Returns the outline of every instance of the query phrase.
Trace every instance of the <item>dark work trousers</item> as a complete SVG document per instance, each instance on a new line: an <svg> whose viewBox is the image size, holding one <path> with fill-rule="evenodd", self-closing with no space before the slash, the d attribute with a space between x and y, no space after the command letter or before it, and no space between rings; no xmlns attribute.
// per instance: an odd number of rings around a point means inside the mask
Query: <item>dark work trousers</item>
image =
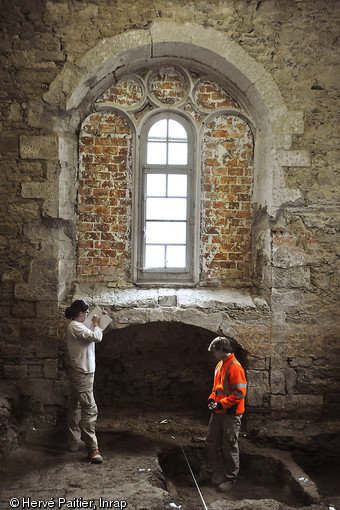
<svg viewBox="0 0 340 510"><path fill-rule="evenodd" d="M212 413L209 424L205 446L205 459L207 471L217 473L222 471L228 480L235 480L239 471L239 448L238 441L241 424L242 414L238 415L232 415L220 413Z"/></svg>
<svg viewBox="0 0 340 510"><path fill-rule="evenodd" d="M97 419L98 411L93 392L94 377L94 373L85 373L69 368L70 393L69 406L67 419L68 431L68 440L70 445L79 442L82 438L89 451L98 448L98 444L95 432L95 428Z"/></svg>

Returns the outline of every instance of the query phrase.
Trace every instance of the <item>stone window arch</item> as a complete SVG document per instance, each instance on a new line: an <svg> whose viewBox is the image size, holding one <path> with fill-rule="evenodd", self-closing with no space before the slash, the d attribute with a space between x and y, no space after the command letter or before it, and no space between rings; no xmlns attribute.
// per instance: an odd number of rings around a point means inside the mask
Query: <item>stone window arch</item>
<svg viewBox="0 0 340 510"><path fill-rule="evenodd" d="M271 223L284 204L299 201L302 197L300 190L287 185L285 167L310 167L310 152L303 149L293 150L293 137L304 133L303 111L288 109L280 90L270 73L264 67L224 33L192 23L180 24L161 20L152 22L147 29L131 30L102 40L73 62L67 62L44 95L37 120L48 121L50 129L43 134L20 137L20 154L23 159L45 159L48 169L54 161L58 171L49 172L47 188L40 181L22 183L22 197L42 199L43 215L57 220L53 247L57 272L56 281L50 282L40 270L44 262L43 252L33 263L27 281L17 285L17 293L43 300L52 293L60 304L76 295L86 296L102 281L107 292L111 295L110 287L118 287L125 282L134 281L131 269L137 265L132 252L129 271L121 270L121 276L112 278L108 281L98 275L84 275L77 271L78 202L79 166L78 137L82 121L93 112L99 113L101 109L95 100L124 76L169 60L220 84L239 105L238 116L254 127L254 169L251 207L252 211L251 262L252 284L256 291L269 298L272 292L273 246ZM150 112L150 105L146 104L142 107L144 82L138 82L135 90L130 90L132 103L130 112L116 100L116 112L126 115L128 121L133 107L140 108L134 120L138 123L138 117ZM188 103L186 112L200 122L201 115ZM137 137L136 129L132 127L133 139ZM106 111L113 111L112 102ZM116 268L106 270L115 274ZM32 281L36 287L32 295ZM136 91L140 100L134 99ZM132 140L132 151L136 150Z"/></svg>
<svg viewBox="0 0 340 510"><path fill-rule="evenodd" d="M94 102L95 113L91 113L82 123L79 140L79 158L80 164L78 198L78 282L95 283L108 283L119 286L135 283L159 283L198 284L202 286L242 287L251 285L251 200L253 180L253 134L248 113L232 96L223 84L194 68L176 64L170 59L135 70L122 76L99 95ZM145 185L140 168L147 168L145 153L147 143L145 138L146 126L151 126L154 116L177 119L182 122L188 135L189 155L187 173L190 183L186 247L188 257L184 268L156 271L146 270L144 233L145 229L144 205Z"/></svg>

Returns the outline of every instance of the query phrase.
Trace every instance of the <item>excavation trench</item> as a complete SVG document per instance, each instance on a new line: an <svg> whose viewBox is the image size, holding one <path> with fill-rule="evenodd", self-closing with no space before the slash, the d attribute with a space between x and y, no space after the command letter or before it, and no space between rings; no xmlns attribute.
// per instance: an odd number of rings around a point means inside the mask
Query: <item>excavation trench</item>
<svg viewBox="0 0 340 510"><path fill-rule="evenodd" d="M204 450L202 439L195 435L190 427L191 419L182 417L181 427L167 419L161 419L157 416L148 417L141 415L114 421L100 420L98 436L104 460L103 464L95 466L87 463L85 450L72 453L65 451L62 437L39 438L23 445L19 450L13 452L1 468L5 489L0 496L0 508L7 508L11 498L31 497L37 500L58 500L59 496L72 502L77 497L86 501L93 500L99 509L99 501L126 501L128 510L160 510L181 508L181 510L199 510L204 507L197 489L192 483L192 479L186 458L194 474L198 473L202 463ZM320 496L315 484L294 460L289 452L253 444L244 437L240 439L241 452L241 467L237 485L230 493L220 494L213 485L200 487L208 510L250 510L267 509L274 510L302 508L326 508L320 504Z"/></svg>
<svg viewBox="0 0 340 510"><path fill-rule="evenodd" d="M113 450L127 456L132 452L148 453L157 463L157 469L150 469L149 479L152 484L165 489L174 505L181 506L181 510L198 510L203 508L201 497L193 481L192 473L195 477L199 473L204 457L204 440L206 432L205 420L199 421L191 415L171 413L162 417L157 413L139 414L131 413L130 417L125 414L116 420L114 426L108 413L100 419L101 428L106 444L111 437ZM218 493L214 485L206 485L199 488L208 508L241 510L263 508L264 501L268 502L269 508L274 510L276 502L288 505L284 508L304 508L320 502L320 496L317 486L295 460L290 452L273 447L252 442L242 433L240 439L240 471L237 484L231 492L226 494ZM137 468L143 470L145 466L138 464ZM125 429L125 434L121 434L121 429ZM112 435L113 428L118 432Z"/></svg>
<svg viewBox="0 0 340 510"><path fill-rule="evenodd" d="M291 458L290 454L266 448L259 449L251 445L243 443L240 458L241 466L237 484L227 495L221 495L212 484L199 487L201 493L208 503L220 498L226 500L236 502L243 500L273 500L284 503L290 507L297 508L308 506L319 500L319 494L314 483ZM203 462L204 450L202 446L192 446L188 445L166 449L157 456L164 475L169 492L181 500L184 509L195 509L194 500L198 501L201 497L195 485L191 483L193 476L197 475Z"/></svg>

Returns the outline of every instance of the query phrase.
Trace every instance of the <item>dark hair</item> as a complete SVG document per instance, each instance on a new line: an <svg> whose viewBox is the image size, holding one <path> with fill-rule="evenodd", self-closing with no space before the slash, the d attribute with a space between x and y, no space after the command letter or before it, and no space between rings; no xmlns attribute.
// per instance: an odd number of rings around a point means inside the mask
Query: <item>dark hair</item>
<svg viewBox="0 0 340 510"><path fill-rule="evenodd" d="M233 347L232 346L233 338L229 337L226 337L218 336L211 342L208 348L208 351L216 351L216 350L225 352L226 353L233 353L234 351Z"/></svg>
<svg viewBox="0 0 340 510"><path fill-rule="evenodd" d="M75 319L81 312L85 312L89 309L89 305L86 301L82 300L75 300L71 305L71 306L66 308L65 313L66 318L71 319Z"/></svg>

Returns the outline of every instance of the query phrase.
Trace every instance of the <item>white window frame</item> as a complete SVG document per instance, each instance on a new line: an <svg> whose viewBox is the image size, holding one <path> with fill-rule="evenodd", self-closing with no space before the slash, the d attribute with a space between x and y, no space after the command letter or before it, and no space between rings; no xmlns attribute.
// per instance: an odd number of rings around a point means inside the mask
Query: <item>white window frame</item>
<svg viewBox="0 0 340 510"><path fill-rule="evenodd" d="M197 253L197 237L199 218L197 204L197 167L195 143L195 131L190 121L183 115L177 112L165 110L152 114L141 128L139 139L138 190L138 201L137 214L138 218L137 241L137 260L136 283L183 284L193 284L197 279L198 272L196 267ZM146 177L148 173L184 174L188 175L187 206L186 262L186 268L144 268L146 207ZM180 123L185 129L187 133L188 151L187 165L167 165L147 164L147 143L149 130L155 123L164 119L172 119Z"/></svg>

